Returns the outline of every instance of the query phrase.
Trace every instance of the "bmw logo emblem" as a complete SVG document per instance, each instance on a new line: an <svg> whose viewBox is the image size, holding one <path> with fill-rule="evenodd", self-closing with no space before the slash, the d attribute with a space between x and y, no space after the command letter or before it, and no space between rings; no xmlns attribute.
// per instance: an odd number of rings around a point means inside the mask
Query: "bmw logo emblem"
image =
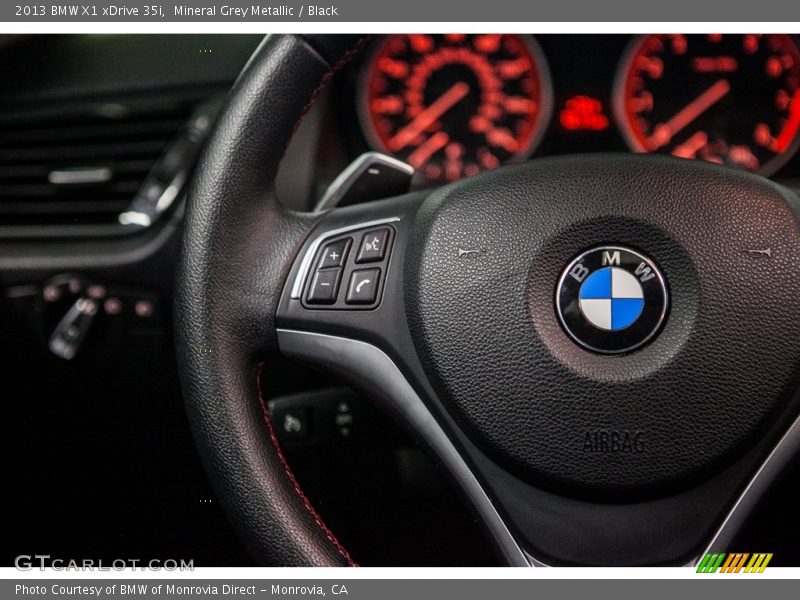
<svg viewBox="0 0 800 600"><path fill-rule="evenodd" d="M571 338L586 349L603 354L618 354L632 351L654 338L663 323L668 308L668 290L663 276L653 261L641 254L628 248L613 246L603 246L586 251L570 262L561 276L556 293L556 309L562 325Z"/></svg>

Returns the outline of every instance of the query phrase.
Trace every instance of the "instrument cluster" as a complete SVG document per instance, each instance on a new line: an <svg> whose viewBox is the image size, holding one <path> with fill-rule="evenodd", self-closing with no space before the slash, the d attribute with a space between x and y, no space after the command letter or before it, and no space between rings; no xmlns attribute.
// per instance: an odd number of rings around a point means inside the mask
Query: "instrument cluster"
<svg viewBox="0 0 800 600"><path fill-rule="evenodd" d="M704 160L767 175L775 174L795 153L800 143L800 51L793 36L778 34L643 35L615 44L612 36L542 36L486 34L394 35L378 38L360 68L357 90L358 119L369 146L411 164L424 182L437 183L452 181L532 156L577 151L628 150Z"/></svg>

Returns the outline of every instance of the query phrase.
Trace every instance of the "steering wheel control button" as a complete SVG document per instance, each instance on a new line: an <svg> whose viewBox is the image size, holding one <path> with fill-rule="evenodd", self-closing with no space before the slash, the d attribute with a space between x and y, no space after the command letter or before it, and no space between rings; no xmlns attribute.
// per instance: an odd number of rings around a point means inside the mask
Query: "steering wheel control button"
<svg viewBox="0 0 800 600"><path fill-rule="evenodd" d="M315 274L307 298L307 302L311 304L332 304L336 302L341 275L341 268L318 270Z"/></svg>
<svg viewBox="0 0 800 600"><path fill-rule="evenodd" d="M386 253L389 231L388 227L370 231L364 234L361 241L358 254L355 263L362 263L377 262L383 260Z"/></svg>
<svg viewBox="0 0 800 600"><path fill-rule="evenodd" d="M605 246L586 251L569 263L559 281L556 293L556 308L561 324L571 338L586 349L603 354L619 354L632 351L654 338L664 321L668 304L668 292L664 277L651 259L631 249L614 246Z"/></svg>
<svg viewBox="0 0 800 600"><path fill-rule="evenodd" d="M324 233L311 243L302 259L299 271L295 278L290 297L301 301L302 306L307 309L322 310L366 311L375 309L380 302L385 282L381 279L386 276L394 243L395 229L389 223L399 220L391 218L368 222Z"/></svg>
<svg viewBox="0 0 800 600"><path fill-rule="evenodd" d="M346 238L331 242L324 246L320 260L319 268L322 269L334 267L341 267L345 262L353 238Z"/></svg>
<svg viewBox="0 0 800 600"><path fill-rule="evenodd" d="M378 285L380 280L381 272L379 268L372 268L353 271L350 281L346 299L346 304L373 304L377 298Z"/></svg>

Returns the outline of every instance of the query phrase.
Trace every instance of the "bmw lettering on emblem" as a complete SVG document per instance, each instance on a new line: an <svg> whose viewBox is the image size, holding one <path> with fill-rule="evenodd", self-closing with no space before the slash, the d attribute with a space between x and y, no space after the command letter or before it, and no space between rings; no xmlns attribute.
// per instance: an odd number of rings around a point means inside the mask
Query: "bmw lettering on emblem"
<svg viewBox="0 0 800 600"><path fill-rule="evenodd" d="M668 304L668 292L664 278L654 262L642 254L624 247L608 246L588 250L574 259L562 273L556 293L556 305L558 316L565 330L578 344L592 351L608 354L617 354L632 351L654 338L665 318Z"/></svg>

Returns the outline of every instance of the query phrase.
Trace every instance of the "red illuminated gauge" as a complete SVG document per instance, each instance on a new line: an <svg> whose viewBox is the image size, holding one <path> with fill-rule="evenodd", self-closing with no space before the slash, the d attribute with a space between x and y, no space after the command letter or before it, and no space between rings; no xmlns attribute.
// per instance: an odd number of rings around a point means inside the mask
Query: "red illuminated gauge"
<svg viewBox="0 0 800 600"><path fill-rule="evenodd" d="M552 96L548 72L540 51L531 38L514 35L391 35L382 40L366 66L361 87L360 117L368 139L377 150L393 155L409 163L428 181L451 181L496 167L509 160L523 159L530 155L542 133L552 108Z"/></svg>
<svg viewBox="0 0 800 600"><path fill-rule="evenodd" d="M650 35L638 39L630 50L618 76L615 101L617 118L632 149L639 152L658 152L685 158L695 158L769 175L776 171L796 152L800 138L800 53L793 39L787 35Z"/></svg>

